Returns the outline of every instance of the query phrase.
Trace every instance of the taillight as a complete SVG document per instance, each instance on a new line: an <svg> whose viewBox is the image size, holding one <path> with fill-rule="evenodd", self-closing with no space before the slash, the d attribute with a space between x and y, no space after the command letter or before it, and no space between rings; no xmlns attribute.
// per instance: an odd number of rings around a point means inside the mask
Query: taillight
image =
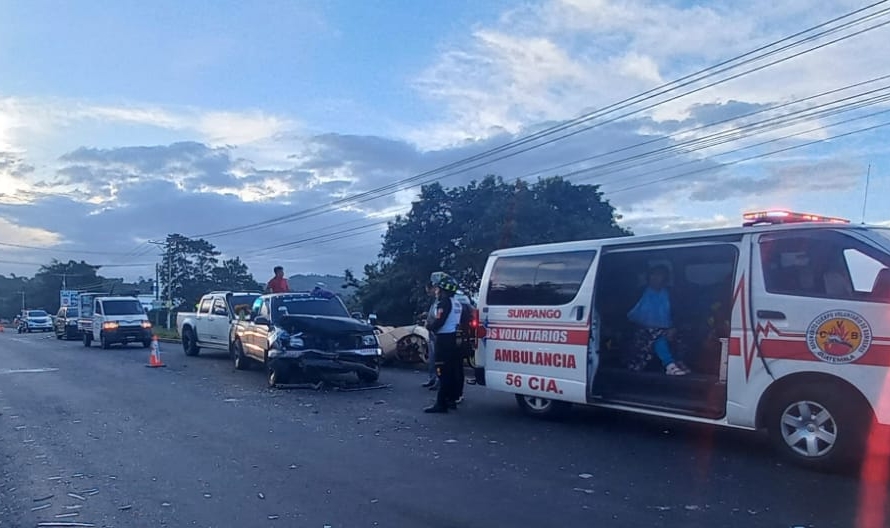
<svg viewBox="0 0 890 528"><path fill-rule="evenodd" d="M479 310L474 310L472 319L470 323L475 338L478 339L484 338L486 331L483 325L480 324L479 317Z"/></svg>

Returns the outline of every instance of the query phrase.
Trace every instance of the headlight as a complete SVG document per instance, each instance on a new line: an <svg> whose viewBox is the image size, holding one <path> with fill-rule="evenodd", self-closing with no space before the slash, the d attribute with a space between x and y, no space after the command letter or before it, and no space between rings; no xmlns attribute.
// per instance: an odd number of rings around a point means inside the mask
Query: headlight
<svg viewBox="0 0 890 528"><path fill-rule="evenodd" d="M365 348L376 348L378 345L378 341L376 335L371 334L369 335L364 335L362 338L362 346Z"/></svg>
<svg viewBox="0 0 890 528"><path fill-rule="evenodd" d="M113 322L107 322L103 323L102 328L105 330L113 330L119 328L119 322L115 322L111 321Z"/></svg>
<svg viewBox="0 0 890 528"><path fill-rule="evenodd" d="M141 323L141 327L145 329L149 329L152 328L152 325L150 321L142 321Z"/></svg>

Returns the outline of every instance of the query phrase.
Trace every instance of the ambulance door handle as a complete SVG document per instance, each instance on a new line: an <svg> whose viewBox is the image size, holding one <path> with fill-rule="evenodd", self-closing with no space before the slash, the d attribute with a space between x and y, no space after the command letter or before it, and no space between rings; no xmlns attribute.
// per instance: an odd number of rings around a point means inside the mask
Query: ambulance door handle
<svg viewBox="0 0 890 528"><path fill-rule="evenodd" d="M781 320L785 320L786 318L785 314L781 312L776 311L764 310L757 310L757 317L761 319Z"/></svg>
<svg viewBox="0 0 890 528"><path fill-rule="evenodd" d="M576 316L576 320L578 321L582 321L584 317L584 306L578 306L577 309Z"/></svg>

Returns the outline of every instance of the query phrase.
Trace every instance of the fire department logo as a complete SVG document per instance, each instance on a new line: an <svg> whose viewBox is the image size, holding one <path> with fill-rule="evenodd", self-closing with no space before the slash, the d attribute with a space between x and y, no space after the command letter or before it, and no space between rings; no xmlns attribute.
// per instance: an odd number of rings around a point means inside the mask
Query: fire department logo
<svg viewBox="0 0 890 528"><path fill-rule="evenodd" d="M872 331L867 321L857 313L845 310L836 310L823 313L810 324L807 330L806 339L809 350L819 359L825 362L835 364L847 364L855 361L866 353L872 342Z"/></svg>

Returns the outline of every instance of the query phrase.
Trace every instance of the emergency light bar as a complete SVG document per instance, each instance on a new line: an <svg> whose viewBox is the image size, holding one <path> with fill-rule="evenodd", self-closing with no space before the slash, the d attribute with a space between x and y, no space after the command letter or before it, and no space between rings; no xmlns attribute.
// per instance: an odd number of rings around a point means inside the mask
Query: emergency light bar
<svg viewBox="0 0 890 528"><path fill-rule="evenodd" d="M800 213L782 210L770 210L766 211L761 211L744 213L743 216L744 221L743 226L747 227L756 225L765 224L773 225L789 223L814 222L842 224L847 224L851 222L847 219L817 215L806 213Z"/></svg>

